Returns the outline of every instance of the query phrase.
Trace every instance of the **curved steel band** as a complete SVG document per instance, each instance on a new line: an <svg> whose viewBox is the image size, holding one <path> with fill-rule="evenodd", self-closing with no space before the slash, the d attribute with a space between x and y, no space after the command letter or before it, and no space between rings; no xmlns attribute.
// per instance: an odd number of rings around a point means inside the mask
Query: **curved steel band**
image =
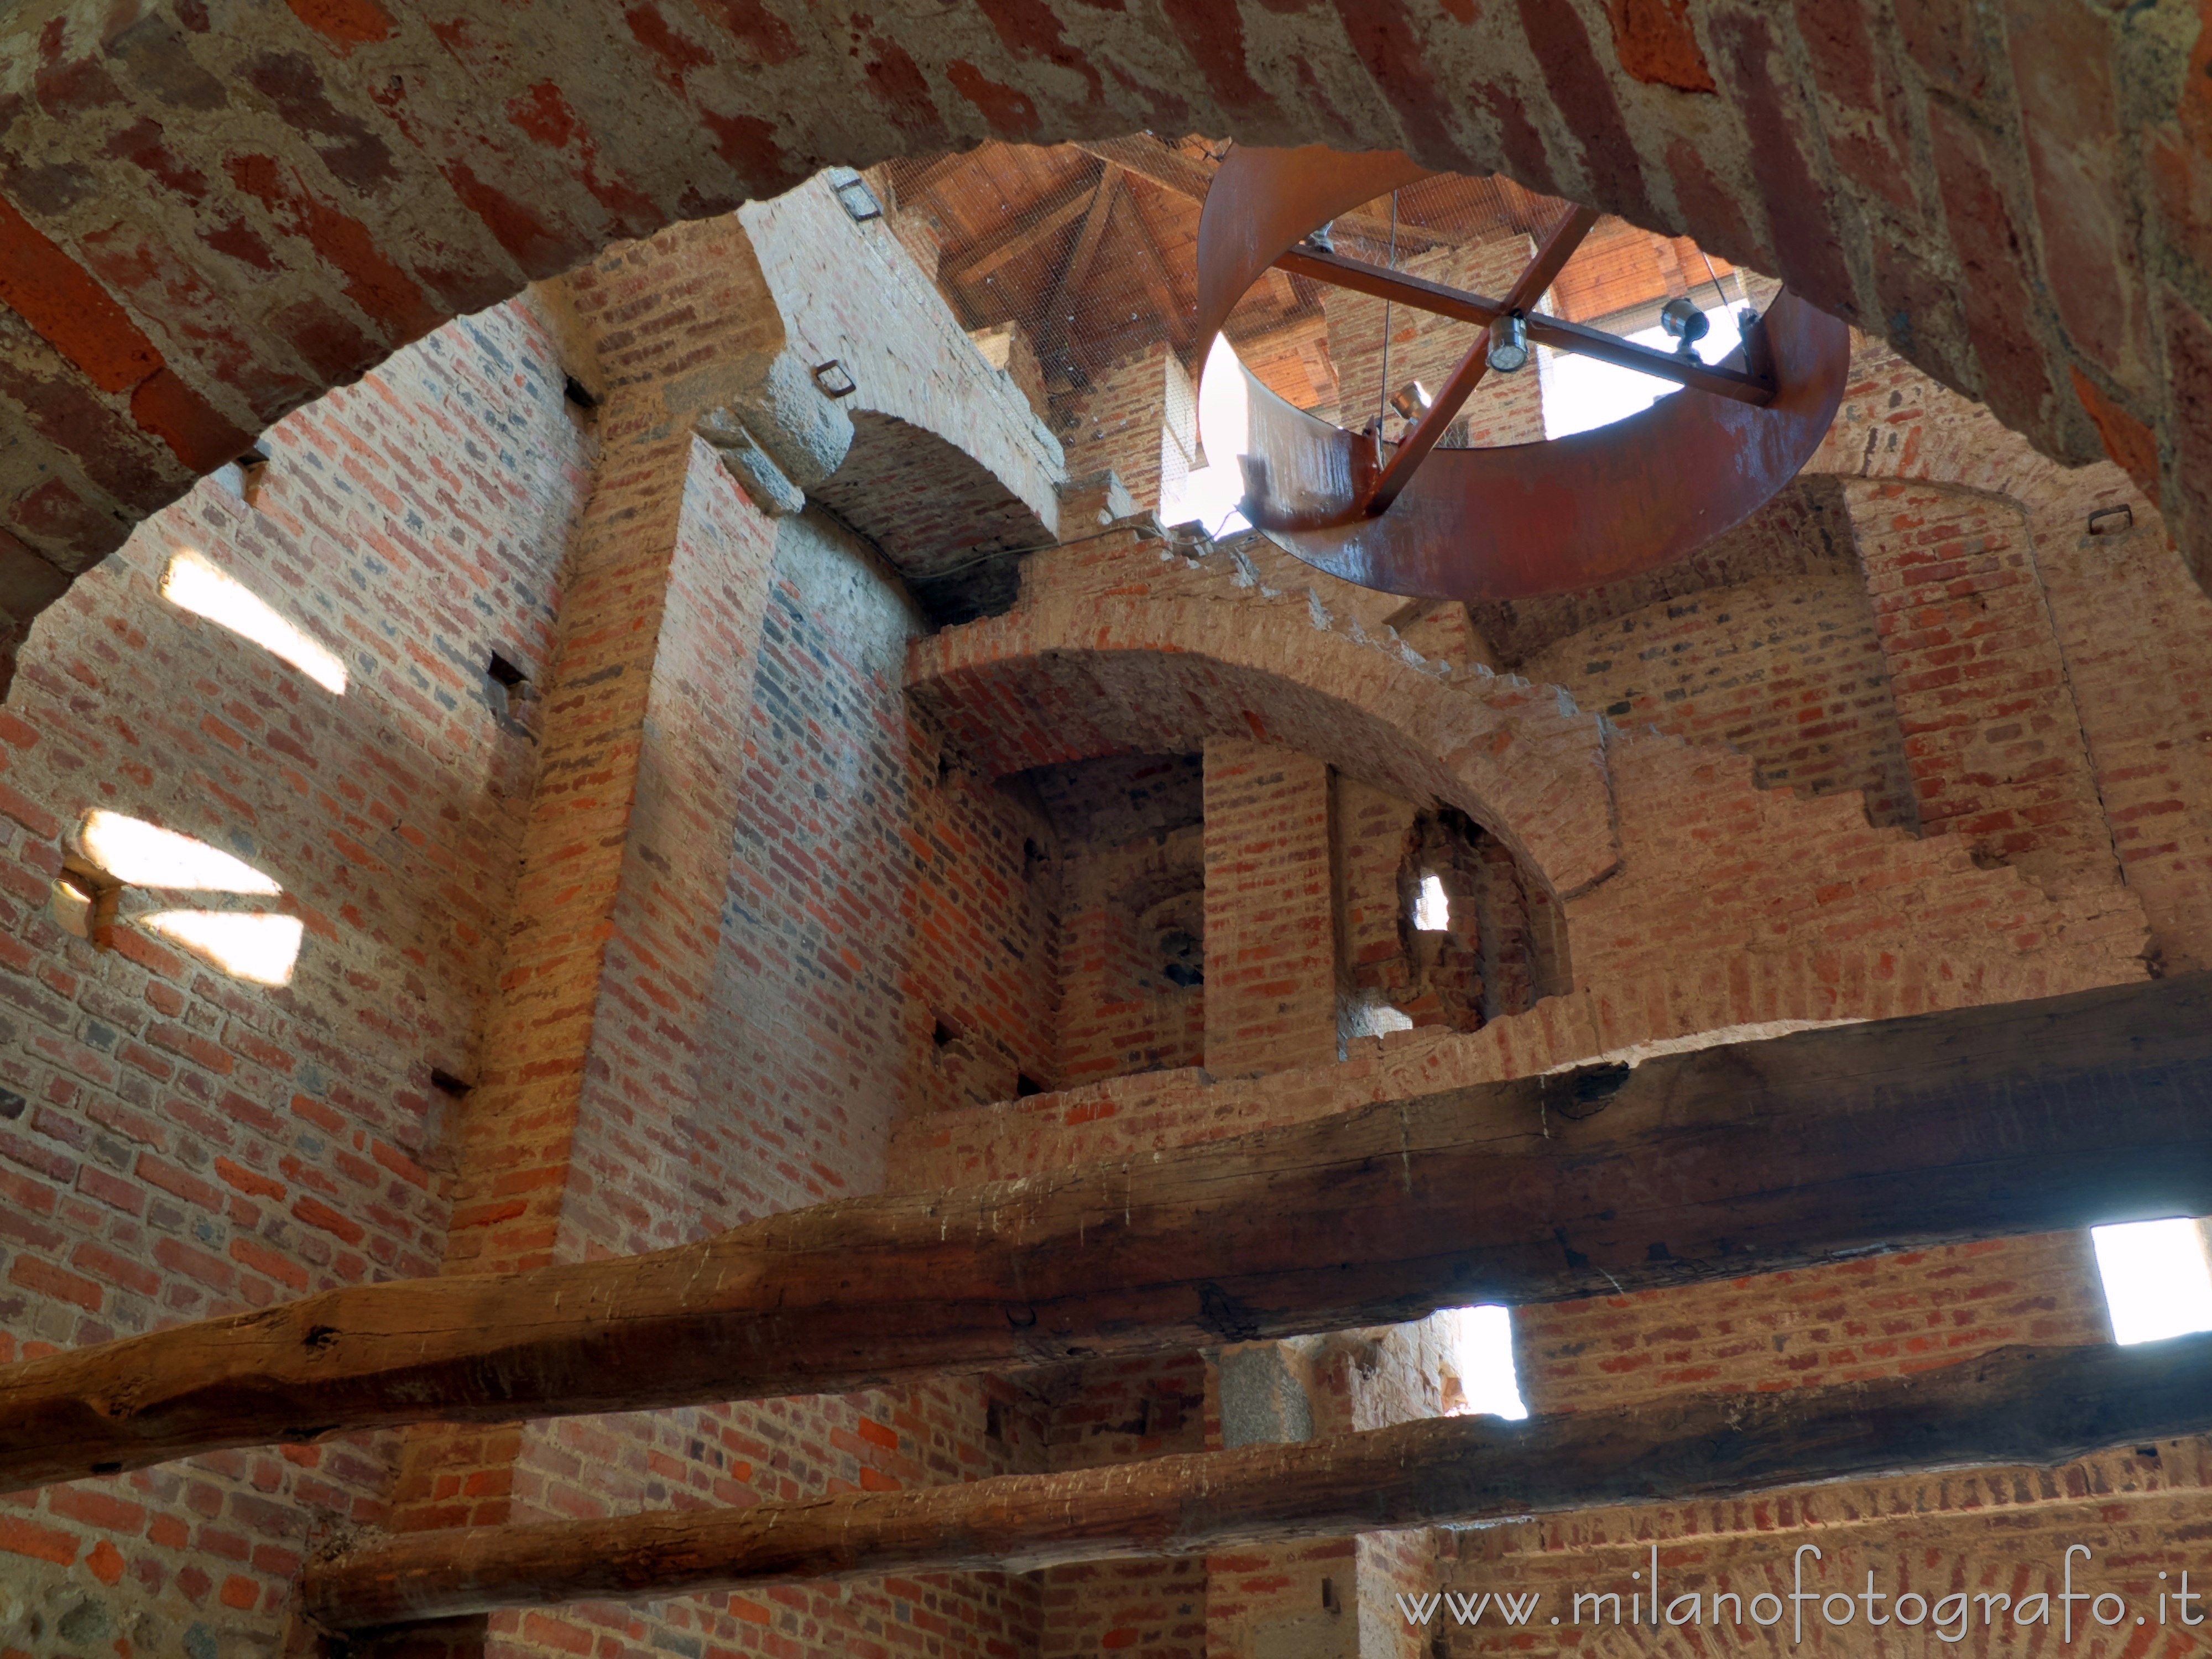
<svg viewBox="0 0 2212 1659"><path fill-rule="evenodd" d="M1386 512L1370 517L1361 504L1388 452L1376 441L1302 412L1243 369L1249 415L1242 442L1207 432L1209 453L1237 455L1246 483L1245 515L1284 548L1314 566L1359 585L1408 596L1486 603L1600 586L1670 563L1741 521L1778 492L1808 461L1829 428L1847 380L1850 347L1846 325L1784 290L1768 310L1759 334L1776 392L1765 405L1699 393L1663 397L1649 410L1595 430L1547 442L1431 453ZM1222 164L1202 210L1197 252L1200 362L1237 302L1267 269L1321 224L1429 173L1401 153L1342 155L1319 147L1279 151L1238 146Z"/></svg>

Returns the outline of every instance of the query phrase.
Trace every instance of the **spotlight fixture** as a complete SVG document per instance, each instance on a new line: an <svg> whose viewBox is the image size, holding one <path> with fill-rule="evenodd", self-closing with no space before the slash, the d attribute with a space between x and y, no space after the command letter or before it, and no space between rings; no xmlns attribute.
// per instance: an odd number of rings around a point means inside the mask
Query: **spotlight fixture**
<svg viewBox="0 0 2212 1659"><path fill-rule="evenodd" d="M1490 369L1503 374L1517 373L1527 366L1529 360L1527 325L1524 315L1517 311L1498 315L1492 324L1486 361Z"/></svg>
<svg viewBox="0 0 2212 1659"><path fill-rule="evenodd" d="M1390 399L1391 405L1399 416L1408 421L1414 421L1429 409L1432 401L1431 395L1424 386L1417 380L1409 380L1395 393Z"/></svg>
<svg viewBox="0 0 2212 1659"><path fill-rule="evenodd" d="M860 173L849 168L832 168L828 171L828 180L833 191L849 216L856 222L866 222L881 216L884 210Z"/></svg>
<svg viewBox="0 0 2212 1659"><path fill-rule="evenodd" d="M1694 343L1710 331L1710 321L1692 299L1685 295L1670 299L1661 309L1659 319L1662 331L1678 340L1677 352L1686 356L1694 356Z"/></svg>

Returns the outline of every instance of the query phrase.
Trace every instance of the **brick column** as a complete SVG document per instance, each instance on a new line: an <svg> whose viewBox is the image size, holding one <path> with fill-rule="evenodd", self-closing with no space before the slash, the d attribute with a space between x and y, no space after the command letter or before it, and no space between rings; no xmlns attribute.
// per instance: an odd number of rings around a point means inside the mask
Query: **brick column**
<svg viewBox="0 0 2212 1659"><path fill-rule="evenodd" d="M1981 857L2014 866L2054 896L2119 882L2119 870L2083 737L2082 726L2021 511L1997 498L1914 484L1889 484L1847 481L1844 493L1869 589L1924 836L1968 836Z"/></svg>
<svg viewBox="0 0 2212 1659"><path fill-rule="evenodd" d="M1337 1055L1337 981L1329 771L1324 763L1279 744L1211 739L1204 749L1206 1067L1218 1077L1250 1075L1332 1062ZM1352 1659L1358 1650L1354 1541L1340 1537L1215 1553L1207 1559L1206 1654L1229 1659L1261 1659L1279 1649L1323 1659ZM1258 1344L1224 1351L1217 1368L1219 1432L1215 1444L1312 1438L1310 1343Z"/></svg>
<svg viewBox="0 0 2212 1659"><path fill-rule="evenodd" d="M1336 971L1332 892L1328 768L1324 763L1279 745L1215 738L1204 750L1206 1066L1217 1077L1242 1076L1332 1062L1337 1054Z"/></svg>
<svg viewBox="0 0 2212 1659"><path fill-rule="evenodd" d="M2130 888L2144 907L2156 958L2170 974L2212 969L2212 599L2198 587L2171 544L2154 507L2111 469L2091 469L2071 497L2043 507L2032 519L2037 556L2096 775L2099 796ZM2133 526L2125 531L2087 534L2089 514L2124 505L2130 507Z"/></svg>
<svg viewBox="0 0 2212 1659"><path fill-rule="evenodd" d="M685 1126L698 1102L700 1036L717 951L736 813L736 759L775 547L775 524L754 509L707 446L642 397L611 404L602 418L608 441L563 606L562 653L544 706L544 768L529 820L499 992L487 1018L480 1075L463 1109L447 1272L496 1272L667 1246L684 1237ZM643 1498L632 1458L592 1457L586 1471L545 1449L575 1425L428 1427L410 1433L393 1497L392 1526L410 1529L552 1518ZM493 1644L526 1621L505 1614L491 1621ZM457 1650L488 1651L478 1634Z"/></svg>

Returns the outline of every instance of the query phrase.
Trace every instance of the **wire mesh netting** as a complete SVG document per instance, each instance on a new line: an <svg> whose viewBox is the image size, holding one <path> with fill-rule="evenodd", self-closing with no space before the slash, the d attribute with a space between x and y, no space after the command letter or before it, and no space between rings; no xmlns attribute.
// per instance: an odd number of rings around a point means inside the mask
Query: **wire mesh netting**
<svg viewBox="0 0 2212 1659"><path fill-rule="evenodd" d="M1065 442L1103 444L1144 416L1171 439L1158 467L1141 459L1120 467L1158 495L1181 465L1198 465L1194 404L1196 233L1203 196L1227 145L1200 137L1139 136L1087 145L1036 148L992 143L958 155L893 161L877 171L895 229L990 358L1012 376ZM1394 438L1482 335L1480 328L1279 270L1269 270L1236 308L1224 333L1245 363L1274 393L1322 418ZM1437 174L1339 217L1323 233L1338 253L1482 295L1504 293L1569 205L1500 178ZM1620 334L1652 329L1668 300L1688 294L1707 309L1744 303L1743 277L1685 239L1661 235L1604 217L1552 289L1542 309ZM1448 447L1522 442L1544 438L1550 353L1539 352L1530 373L1489 376L1444 440ZM1188 427L1180 461L1173 439Z"/></svg>

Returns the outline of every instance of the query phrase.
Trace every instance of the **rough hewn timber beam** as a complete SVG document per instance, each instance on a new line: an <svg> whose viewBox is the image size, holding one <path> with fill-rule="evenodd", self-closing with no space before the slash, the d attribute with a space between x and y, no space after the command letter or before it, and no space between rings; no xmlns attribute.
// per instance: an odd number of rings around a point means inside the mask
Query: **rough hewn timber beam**
<svg viewBox="0 0 2212 1659"><path fill-rule="evenodd" d="M1203 204L1218 164L1194 158L1179 149L1146 134L1119 138L1077 142L1073 147L1194 203ZM1425 225L1400 222L1395 233L1401 254L1465 240ZM1387 244L1394 231L1389 219L1356 212L1341 215L1332 222L1344 230L1373 242ZM1557 208L1533 216L1541 223L1556 216Z"/></svg>
<svg viewBox="0 0 2212 1659"><path fill-rule="evenodd" d="M490 1421L851 1389L909 1375L1026 1365L1389 1323L1473 1301L1536 1302L1793 1267L1862 1253L2212 1210L2212 975L1791 1036L1394 1102L1213 1146L975 1189L860 1199L773 1218L681 1249L501 1277L458 1277L369 1285L0 1367L0 1492L213 1449L428 1419Z"/></svg>
<svg viewBox="0 0 2212 1659"><path fill-rule="evenodd" d="M2099 1449L2212 1431L2212 1335L2139 1348L2003 1349L1953 1367L1905 1377L1766 1395L1695 1398L1508 1423L1484 1417L1430 1420L1319 1442L1174 1456L1062 1474L1003 1477L912 1492L842 1495L802 1504L644 1513L606 1520L429 1532L368 1541L305 1571L301 1611L325 1628L343 1630L570 1600L655 1596L897 1571L1025 1571L1065 1563L1141 1555L1182 1555L1289 1539L1619 1504L1719 1498L1825 1481L1990 1465L2051 1466Z"/></svg>

